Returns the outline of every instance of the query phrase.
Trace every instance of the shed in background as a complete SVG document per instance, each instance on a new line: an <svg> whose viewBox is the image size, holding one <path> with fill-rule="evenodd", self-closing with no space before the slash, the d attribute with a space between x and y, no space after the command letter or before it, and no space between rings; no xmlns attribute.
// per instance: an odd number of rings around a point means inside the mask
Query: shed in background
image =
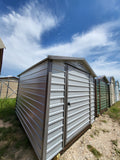
<svg viewBox="0 0 120 160"><path fill-rule="evenodd" d="M115 102L115 81L114 77L108 77L110 90L110 106L112 106Z"/></svg>
<svg viewBox="0 0 120 160"><path fill-rule="evenodd" d="M117 81L115 81L115 100L116 102L120 100L119 97L119 82Z"/></svg>
<svg viewBox="0 0 120 160"><path fill-rule="evenodd" d="M16 98L18 85L18 78L16 77L0 77L0 98Z"/></svg>
<svg viewBox="0 0 120 160"><path fill-rule="evenodd" d="M54 56L47 56L49 57L35 65L30 68L19 75L19 84L17 101L16 106L16 113L37 155L39 160L50 160L60 152L64 150L70 146L74 141L88 129L89 129L95 118L95 96L94 92L95 88L94 83L94 78L96 75L89 65L85 59L79 58L68 57Z"/></svg>
<svg viewBox="0 0 120 160"><path fill-rule="evenodd" d="M108 109L109 106L110 108L110 103L109 88L109 84L108 84L109 82L107 78L105 77L107 76L98 76L100 77L96 77L95 82L95 86L96 90L95 88L96 98L96 107L95 105L96 109L96 115L97 117L100 113L101 114Z"/></svg>
<svg viewBox="0 0 120 160"><path fill-rule="evenodd" d="M3 56L3 52L5 47L1 39L0 40L0 73L1 75L2 62Z"/></svg>

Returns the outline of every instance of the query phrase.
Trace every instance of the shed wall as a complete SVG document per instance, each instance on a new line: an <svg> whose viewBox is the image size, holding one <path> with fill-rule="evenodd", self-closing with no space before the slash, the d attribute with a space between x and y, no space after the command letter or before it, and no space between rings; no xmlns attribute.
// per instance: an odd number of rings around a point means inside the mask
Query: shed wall
<svg viewBox="0 0 120 160"><path fill-rule="evenodd" d="M115 83L113 79L112 79L110 83L110 105L112 106L115 102Z"/></svg>
<svg viewBox="0 0 120 160"><path fill-rule="evenodd" d="M117 81L115 84L115 100L116 102L119 101L119 83Z"/></svg>
<svg viewBox="0 0 120 160"><path fill-rule="evenodd" d="M58 153L63 149L63 130L64 112L64 106L65 82L65 67L63 62L59 62L53 61L52 64L51 82L50 96L49 111L48 128L48 135L47 144L46 159L49 160L50 160Z"/></svg>
<svg viewBox="0 0 120 160"><path fill-rule="evenodd" d="M94 122L95 118L95 82L93 77L91 75L90 78L90 102L91 106L90 104L91 110L91 124Z"/></svg>
<svg viewBox="0 0 120 160"><path fill-rule="evenodd" d="M49 104L48 135L47 140L47 144L46 159L49 160L52 158L63 149L74 137L82 131L85 127L94 122L95 112L95 106L94 101L95 97L94 92L94 78L88 73L84 73L89 71L77 62L72 62L71 60L68 64L68 72L67 74L65 61L57 61L53 60L52 64L51 83L50 95ZM69 102L70 100L70 105L66 106L66 101ZM65 122L65 115L67 111L67 118ZM76 67L76 70L74 67L70 66L70 64ZM82 71L78 70L80 69L84 70Z"/></svg>
<svg viewBox="0 0 120 160"><path fill-rule="evenodd" d="M27 135L32 144L35 151L39 159L40 160L41 160L42 153L43 135L43 130L45 106L46 94L47 73L47 68L48 64L47 61L34 67L21 75L19 80L18 97L17 96L16 112L18 117L21 122L22 125L25 130Z"/></svg>
<svg viewBox="0 0 120 160"><path fill-rule="evenodd" d="M97 79L96 82L96 116L97 116L102 113L106 110L107 110L107 109L109 106L109 86L106 81L103 80L105 79Z"/></svg>

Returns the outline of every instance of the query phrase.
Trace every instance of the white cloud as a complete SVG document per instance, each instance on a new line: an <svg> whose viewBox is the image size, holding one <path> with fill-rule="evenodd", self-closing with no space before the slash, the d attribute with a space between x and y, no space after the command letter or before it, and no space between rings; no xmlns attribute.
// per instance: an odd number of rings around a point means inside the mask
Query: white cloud
<svg viewBox="0 0 120 160"><path fill-rule="evenodd" d="M23 69L40 60L42 55L39 55L40 58L37 60L38 57L36 55L41 49L40 40L41 42L41 37L44 32L48 31L54 27L58 24L57 18L50 13L50 11L45 11L42 6L41 6L37 3L32 3L28 5L27 5L17 13L13 11L7 15L3 15L0 19L0 23L1 27L0 34L5 44L6 48L4 56L4 66L7 64L10 68L17 67Z"/></svg>
<svg viewBox="0 0 120 160"><path fill-rule="evenodd" d="M41 44L41 38L43 33L52 29L58 26L60 22L60 18L58 18L54 15L52 15L50 11L39 5L36 0L36 3L31 3L27 5L18 12L12 11L9 14L1 16L0 21L1 29L0 34L4 42L5 42L6 48L4 56L4 67L8 66L11 70L17 68L22 71L32 65L44 58L49 54L56 55L75 56L89 58L90 56L92 60L97 54L97 58L91 64L97 75L102 74L110 75L114 75L115 77L119 78L120 73L119 72L118 67L120 67L118 62L108 59L113 53L120 50L120 48L117 42L114 38L113 32L115 28L119 28L119 20L102 24L95 26L85 33L77 33L71 37L71 41L67 43L63 43L55 44L44 49ZM120 59L120 55L117 55L119 60Z"/></svg>
<svg viewBox="0 0 120 160"><path fill-rule="evenodd" d="M98 57L94 62L90 62L92 63L90 64L93 69L94 67L94 71L98 74L96 75L105 75L109 77L110 76L114 76L116 80L119 80L120 82L120 71L119 67L120 69L120 64L119 60L117 61L110 61L109 58L108 58L105 56L102 56Z"/></svg>

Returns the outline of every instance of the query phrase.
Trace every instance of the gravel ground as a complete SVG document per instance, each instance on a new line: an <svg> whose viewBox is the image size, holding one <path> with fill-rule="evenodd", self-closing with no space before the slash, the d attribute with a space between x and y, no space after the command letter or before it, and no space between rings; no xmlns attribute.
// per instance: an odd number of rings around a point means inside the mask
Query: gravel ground
<svg viewBox="0 0 120 160"><path fill-rule="evenodd" d="M61 156L60 160L104 160L120 160L120 124L108 117L110 116L106 115L103 115L99 117L98 117L93 124L91 129L90 129L81 137L62 155ZM31 146L31 148L23 150L24 149L16 149L11 153L15 156L11 157L10 155L11 149L9 151L7 155L2 157L1 160L37 160L37 158L32 148ZM91 145L101 153L101 157L99 158L97 158L88 150L87 145ZM6 122L4 123L1 119L0 121L0 127L4 127L6 128L11 126L12 125L8 122ZM0 143L0 147L6 144L6 141L1 141Z"/></svg>
<svg viewBox="0 0 120 160"><path fill-rule="evenodd" d="M99 117L98 117L93 124L91 129L90 129L81 137L61 156L60 160L98 160L120 160L120 124L119 124L110 118L109 117L108 115L104 115ZM100 158L97 158L88 150L87 145L91 145L92 146L96 149L102 154Z"/></svg>

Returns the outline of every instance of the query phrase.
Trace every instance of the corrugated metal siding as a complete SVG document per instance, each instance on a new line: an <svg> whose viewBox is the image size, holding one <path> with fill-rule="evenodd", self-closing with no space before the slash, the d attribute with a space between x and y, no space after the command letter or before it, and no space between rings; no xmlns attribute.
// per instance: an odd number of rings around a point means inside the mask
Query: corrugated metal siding
<svg viewBox="0 0 120 160"><path fill-rule="evenodd" d="M74 68L70 66L68 66L68 102L70 102L70 105L68 105L67 118L67 134L66 141L67 143L81 131L87 126L89 125L90 121L89 98L89 74L86 73Z"/></svg>
<svg viewBox="0 0 120 160"><path fill-rule="evenodd" d="M100 85L98 84L100 84L99 80L96 80L96 91L97 97L96 95L96 100L97 104L96 102L97 111L97 115L101 114L100 113Z"/></svg>
<svg viewBox="0 0 120 160"><path fill-rule="evenodd" d="M101 111L107 108L107 95L106 86L106 82L102 81L100 81L100 92L101 96L100 94L101 106Z"/></svg>
<svg viewBox="0 0 120 160"><path fill-rule="evenodd" d="M20 76L19 83L18 95L17 100L16 111L17 115L23 126L29 138L38 157L41 160L41 156L43 137L43 127L45 107L45 93L46 89L47 71L47 62L45 62L43 63L38 65L24 73Z"/></svg>
<svg viewBox="0 0 120 160"><path fill-rule="evenodd" d="M51 85L50 99L49 112L48 129L47 149L47 153L46 159L49 160L50 160L58 153L63 149L63 126L64 110L64 106L65 82L65 67L63 62L59 62L53 61L52 64Z"/></svg>
<svg viewBox="0 0 120 160"><path fill-rule="evenodd" d="M95 119L95 85L94 78L92 77L90 77L90 100L91 106L90 104L91 108L91 123L93 123Z"/></svg>
<svg viewBox="0 0 120 160"><path fill-rule="evenodd" d="M117 81L115 84L115 92L116 102L119 101L119 83Z"/></svg>
<svg viewBox="0 0 120 160"><path fill-rule="evenodd" d="M115 84L113 80L111 80L110 87L110 99L111 107L115 102Z"/></svg>
<svg viewBox="0 0 120 160"><path fill-rule="evenodd" d="M96 82L96 91L97 97L96 95L97 100L95 101L97 101L96 105L97 109L97 115L98 115L108 108L109 106L109 87L107 83L102 79L97 79Z"/></svg>

